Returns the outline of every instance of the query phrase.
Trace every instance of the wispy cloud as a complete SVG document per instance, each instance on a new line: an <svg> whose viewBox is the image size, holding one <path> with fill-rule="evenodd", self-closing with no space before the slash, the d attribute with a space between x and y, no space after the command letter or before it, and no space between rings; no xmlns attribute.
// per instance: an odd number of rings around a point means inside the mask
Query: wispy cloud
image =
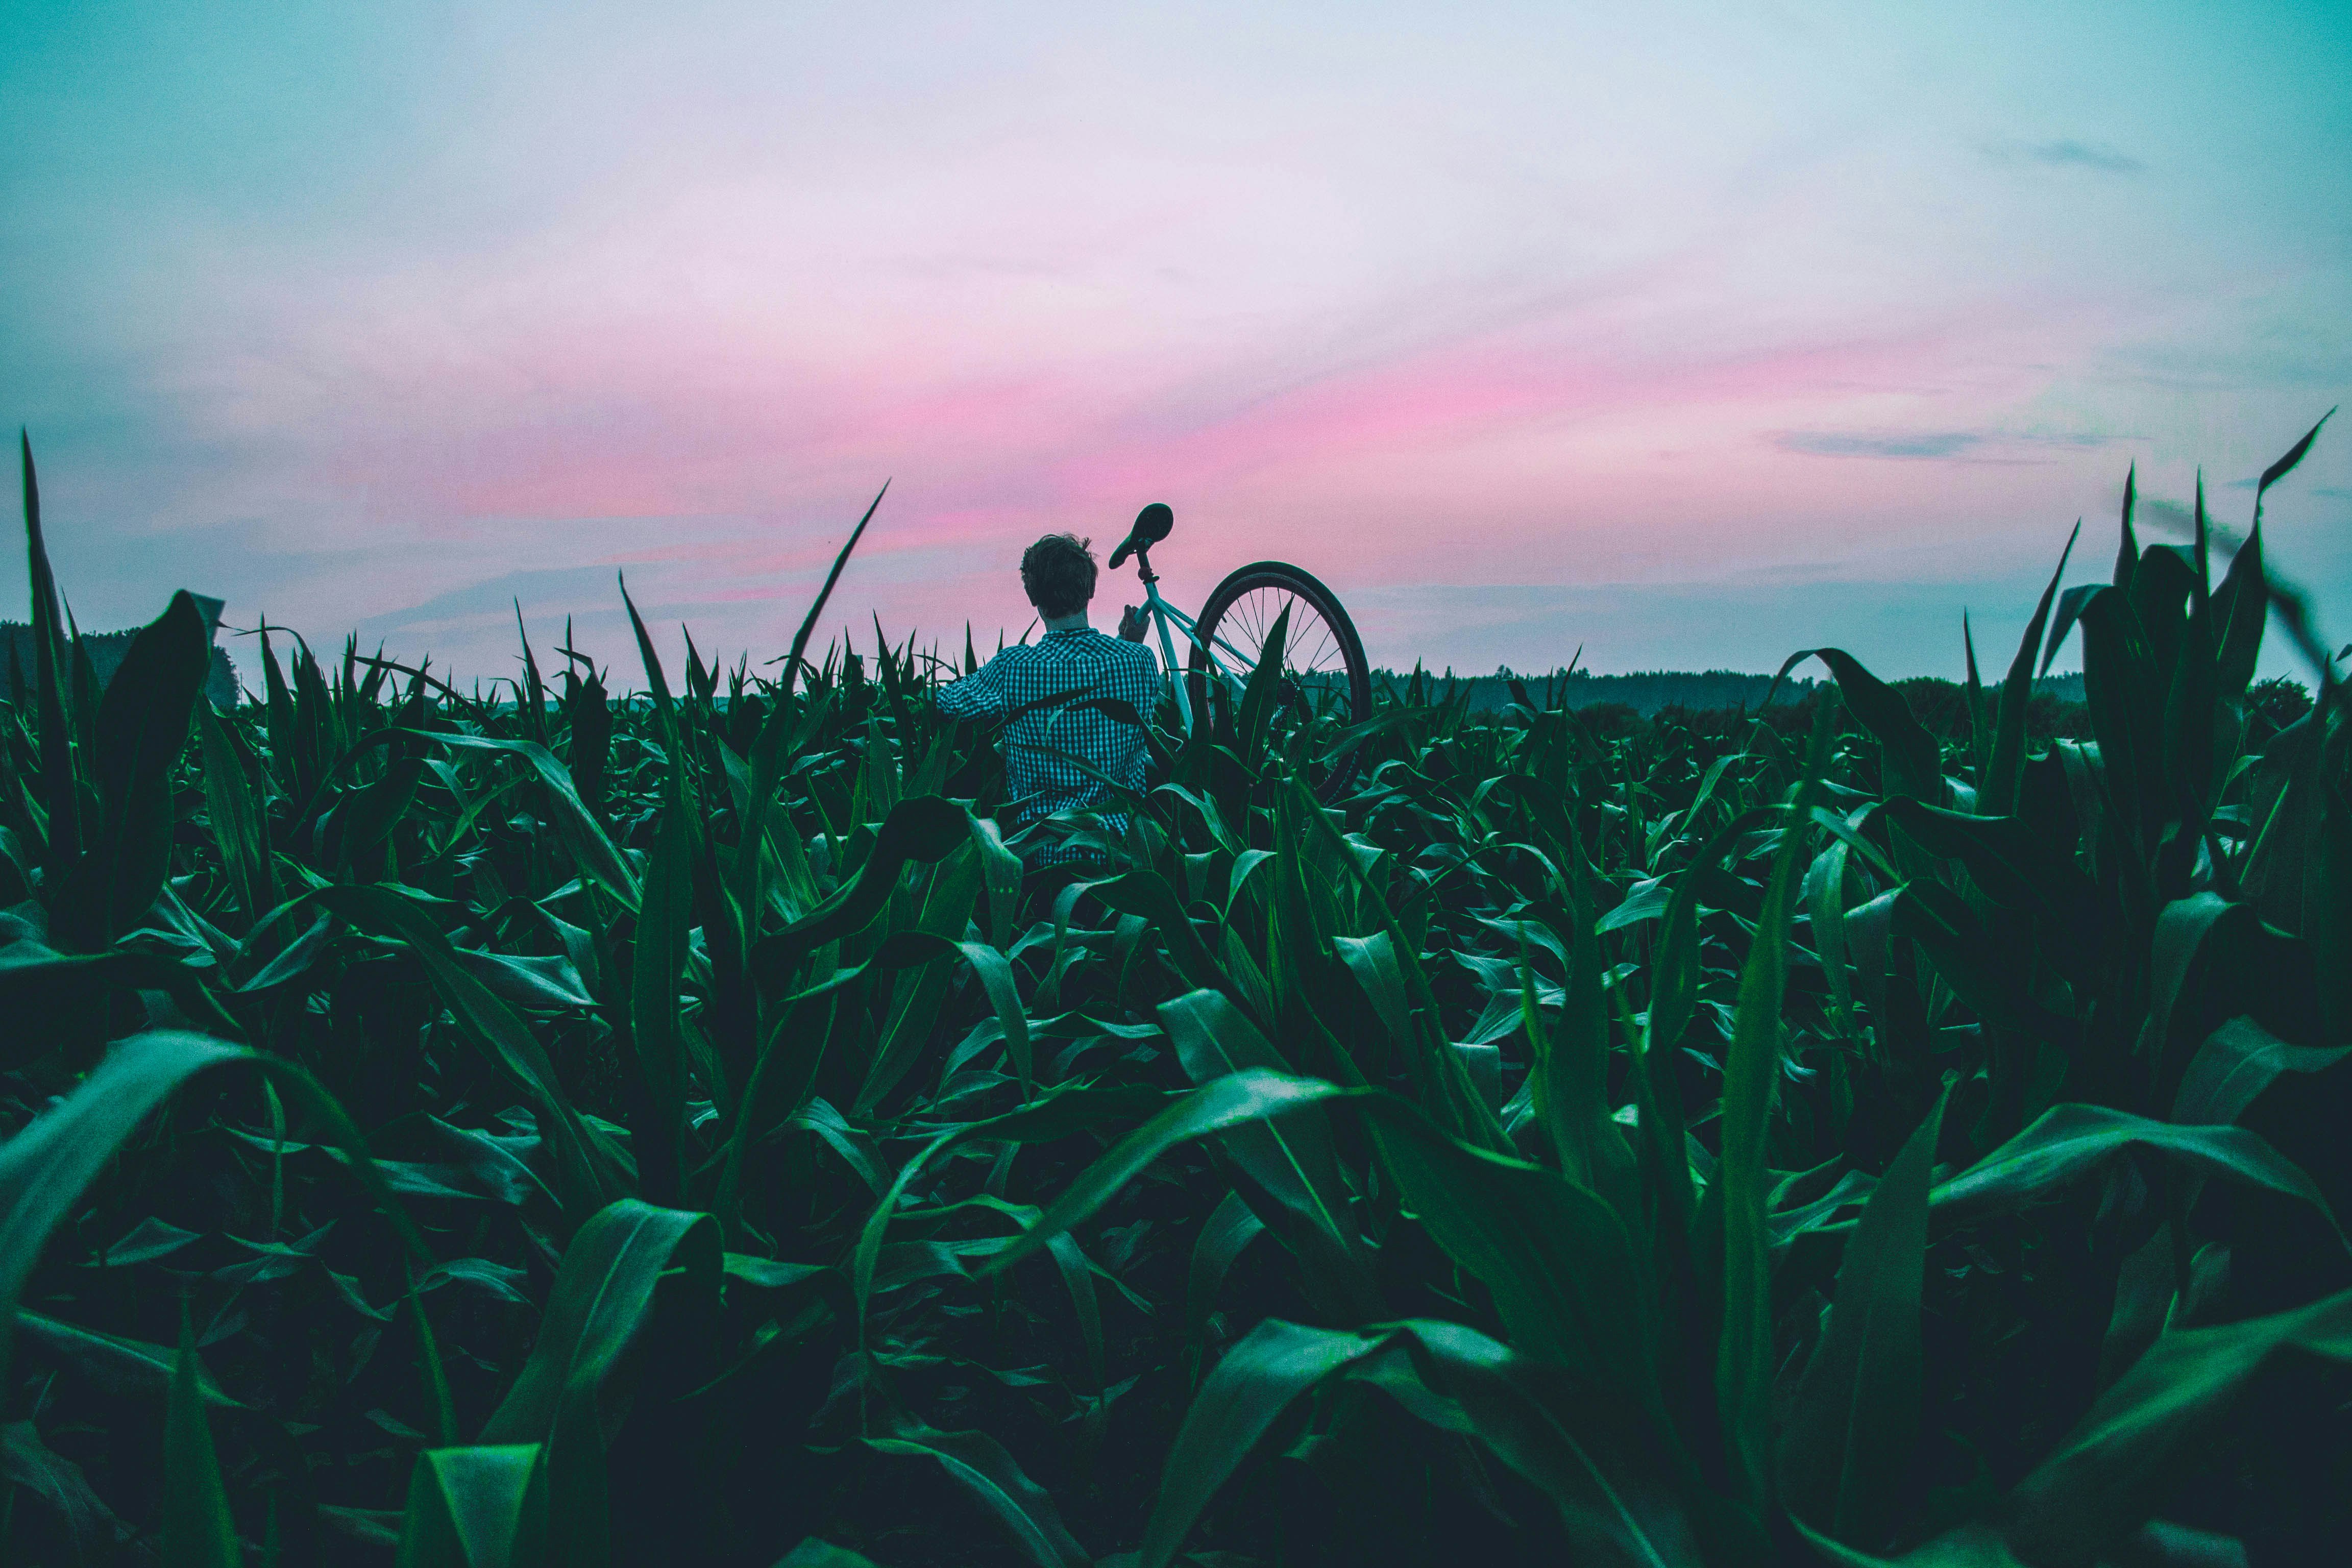
<svg viewBox="0 0 2352 1568"><path fill-rule="evenodd" d="M575 614L581 647L635 668L616 567L668 651L687 614L704 654L782 647L874 490L897 479L821 632L1021 630L1020 545L1065 526L1108 545L1146 499L1176 507L1167 591L1195 605L1231 564L1277 552L1328 577L1388 658L1540 666L1589 639L1591 658L1763 667L1890 594L1820 584L2015 580L1884 617L1886 669L1948 668L1959 605L2032 605L2063 522L2111 502L2133 458L2143 494L2258 471L2352 380L2352 290L2339 235L2352 164L2277 153L2324 142L2340 107L2336 47L2280 37L2244 49L2220 11L2152 11L2140 69L2101 59L2099 24L2049 7L1961 22L1896 6L1790 45L1754 7L1701 0L1705 26L1626 31L1576 7L1454 7L1442 27L1390 6L1338 34L1301 6L1069 7L927 8L919 26L858 10L683 2L650 20L612 0L481 0L506 21L451 36L381 6L303 30L210 14L157 32L68 17L0 58L0 139L12 148L0 265L0 419L29 422L50 495L53 552L85 624L135 626L182 583L335 644L352 625L467 677L513 670L515 599L541 651ZM1810 585L1769 626L1718 595L1616 612L1613 586L1528 605L1415 609L1428 583L1669 583L1736 574ZM2352 455L2331 433L2274 511L2283 562L2299 518L2332 527ZM22 574L0 570L0 615L22 615Z"/></svg>
<svg viewBox="0 0 2352 1568"><path fill-rule="evenodd" d="M2127 175L2144 173L2147 165L2140 160L2105 143L2067 138L2040 142L2010 140L1988 143L1983 151L1996 163L2089 170L2096 173Z"/></svg>
<svg viewBox="0 0 2352 1568"><path fill-rule="evenodd" d="M1942 458L1958 456L1979 444L1981 437L1972 433L1956 432L1881 435L1849 432L1790 431L1775 434L1772 443L1784 450L1811 456L1878 458Z"/></svg>
<svg viewBox="0 0 2352 1568"><path fill-rule="evenodd" d="M2141 495L2137 500L2136 510L2138 521L2145 527L2151 524L2158 529L2186 536L2193 536L2195 530L2195 513L2191 505L2165 499Z"/></svg>

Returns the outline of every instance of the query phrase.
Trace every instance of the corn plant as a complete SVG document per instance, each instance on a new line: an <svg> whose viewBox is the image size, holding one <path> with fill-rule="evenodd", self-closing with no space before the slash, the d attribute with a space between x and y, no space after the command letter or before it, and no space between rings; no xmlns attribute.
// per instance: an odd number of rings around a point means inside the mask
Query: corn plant
<svg viewBox="0 0 2352 1568"><path fill-rule="evenodd" d="M979 650L810 645L871 508L781 659L669 671L630 604L647 690L625 694L568 637L549 664L524 637L512 679L462 692L429 666L257 627L257 698L225 709L205 697L208 617L178 595L101 685L49 569L30 447L22 454L35 658L0 708L0 1260L6 1551L22 1563L736 1563L1578 1562L1669 1564L2295 1561L2352 1523L2352 1250L2338 1225L2352 1196L2352 839L2342 692L2307 605L2264 570L2260 512L2318 430L2263 475L2252 530L2222 563L2200 499L2189 544L2140 543L2128 485L2110 580L2066 590L2063 554L2001 681L1986 686L1969 644L1965 721L1939 738L1893 687L1834 647L1796 654L1828 678L1798 703L1600 728L1519 682L1499 712L1414 675L1346 734L1288 720L1271 665L1188 732L1156 715L1150 787L1042 824L1011 821L992 739L938 713L932 686L977 667ZM2071 637L2082 647L2090 739L2030 739L2033 684ZM2316 701L2281 725L2252 683L2266 625L2313 656ZM1076 881L1024 879L1022 850L1053 838L1091 852ZM1320 805L1303 781L1350 747L1366 760L1348 797Z"/></svg>

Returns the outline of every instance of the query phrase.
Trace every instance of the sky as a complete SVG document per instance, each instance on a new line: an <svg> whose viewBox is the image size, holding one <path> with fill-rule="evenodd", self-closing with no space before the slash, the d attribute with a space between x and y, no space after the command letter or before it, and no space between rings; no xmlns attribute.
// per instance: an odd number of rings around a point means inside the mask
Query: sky
<svg viewBox="0 0 2352 1568"><path fill-rule="evenodd" d="M1349 605L1376 664L1769 670L1798 647L1843 645L1885 675L1959 674L1964 612L1988 663L2002 666L2077 517L2085 521L2070 582L2107 570L2125 473L2137 464L2147 537L2180 528L2201 466L2216 519L2242 532L2256 475L2352 387L2352 5L1131 5L79 4L7 0L0 41L0 416L30 430L59 581L85 628L138 624L181 585L227 600L227 626L289 625L328 649L346 634L475 680L514 672L516 603L544 662L571 616L577 646L636 681L619 577L677 658L685 623L706 655L781 655L850 525L889 483L824 629L990 647L1028 626L1014 564L1039 533L1071 529L1107 551L1147 500L1174 507L1161 586L1187 607L1246 561L1286 559L1322 577ZM2266 557L2316 596L2323 629L2352 635L2352 427L2334 428L2265 504ZM1104 578L1097 624L1141 595L1131 576ZM8 574L0 617L24 615L25 584Z"/></svg>

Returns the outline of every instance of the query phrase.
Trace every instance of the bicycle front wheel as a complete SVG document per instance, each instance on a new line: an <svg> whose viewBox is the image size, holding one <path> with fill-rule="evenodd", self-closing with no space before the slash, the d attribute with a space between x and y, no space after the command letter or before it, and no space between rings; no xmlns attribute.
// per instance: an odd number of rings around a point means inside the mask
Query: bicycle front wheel
<svg viewBox="0 0 2352 1568"><path fill-rule="evenodd" d="M1371 715L1372 697L1370 669L1358 634L1336 595L1314 575L1284 562L1259 562L1238 569L1223 581L1210 595L1198 618L1198 639L1188 660L1196 704L1207 695L1209 668L1202 645L1214 647L1228 668L1244 678L1262 662L1276 623L1288 614L1282 650L1282 724L1288 731L1303 726L1316 731L1311 744L1325 747L1333 736ZM1326 764L1313 764L1307 780L1318 799L1327 804L1338 798L1355 779L1360 760L1352 750Z"/></svg>

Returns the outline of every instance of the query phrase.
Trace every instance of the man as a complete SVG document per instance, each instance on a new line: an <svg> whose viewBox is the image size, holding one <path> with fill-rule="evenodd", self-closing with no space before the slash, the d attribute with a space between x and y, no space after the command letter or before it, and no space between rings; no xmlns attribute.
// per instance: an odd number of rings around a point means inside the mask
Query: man
<svg viewBox="0 0 2352 1568"><path fill-rule="evenodd" d="M1130 788L1140 789L1149 752L1141 730L1097 709L1071 706L1108 698L1148 718L1158 695L1158 661L1142 641L1143 621L1130 610L1115 638L1090 627L1087 612L1098 575L1089 542L1067 533L1049 534L1030 546L1020 562L1024 589L1046 628L1039 642L1004 648L973 674L939 689L940 711L956 718L1004 721L1003 751L1010 805L1024 820L1035 821L1060 812L1095 806L1110 794L1105 784L1064 757L1068 752ZM1030 854L1033 867L1080 859L1082 851L1057 844ZM1105 814L1109 826L1124 830L1124 814Z"/></svg>

